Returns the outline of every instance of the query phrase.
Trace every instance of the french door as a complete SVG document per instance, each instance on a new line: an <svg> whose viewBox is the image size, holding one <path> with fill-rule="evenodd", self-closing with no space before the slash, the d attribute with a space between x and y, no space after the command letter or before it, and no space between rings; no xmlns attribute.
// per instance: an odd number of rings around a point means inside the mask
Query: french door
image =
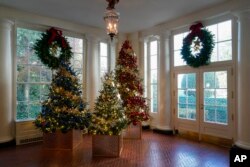
<svg viewBox="0 0 250 167"><path fill-rule="evenodd" d="M196 132L200 135L204 134L214 136L230 139L232 139L233 132L232 128L233 112L233 92L232 79L233 81L232 72L232 68L217 68L215 69L208 69L184 71L175 72L174 77L175 75L174 83L175 87L174 91L175 105L174 112L175 110L175 129Z"/></svg>

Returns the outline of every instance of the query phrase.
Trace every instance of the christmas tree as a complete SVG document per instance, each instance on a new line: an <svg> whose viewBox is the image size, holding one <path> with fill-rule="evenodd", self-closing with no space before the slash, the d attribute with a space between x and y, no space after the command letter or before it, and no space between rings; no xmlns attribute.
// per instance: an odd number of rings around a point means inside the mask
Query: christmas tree
<svg viewBox="0 0 250 167"><path fill-rule="evenodd" d="M82 100L81 93L81 87L78 81L79 81L74 70L70 67L70 63L61 61L57 73L53 77L52 82L50 88L50 92L47 99L42 104L42 112L38 116L34 123L39 128L46 133L51 132L55 132L56 130L60 130L64 133L72 129L83 129L88 127L90 120L90 113L86 109L86 103Z"/></svg>
<svg viewBox="0 0 250 167"><path fill-rule="evenodd" d="M117 82L117 86L120 94L123 101L123 106L125 110L125 113L129 120L129 124L132 123L135 125L139 122L148 120L149 118L148 111L148 107L146 103L146 98L143 97L143 91L142 80L139 76L139 72L137 64L137 59L133 50L128 40L126 40L123 44L123 45L119 53L115 70L116 75L115 76Z"/></svg>
<svg viewBox="0 0 250 167"><path fill-rule="evenodd" d="M122 130L127 127L127 120L122 107L122 103L120 98L119 97L118 91L116 87L115 88L114 75L111 71L110 73L105 74L103 82L103 88L104 89L100 90L100 94L97 99L95 105L95 110L92 115L92 123L89 128L89 133L93 134L110 135L120 135Z"/></svg>

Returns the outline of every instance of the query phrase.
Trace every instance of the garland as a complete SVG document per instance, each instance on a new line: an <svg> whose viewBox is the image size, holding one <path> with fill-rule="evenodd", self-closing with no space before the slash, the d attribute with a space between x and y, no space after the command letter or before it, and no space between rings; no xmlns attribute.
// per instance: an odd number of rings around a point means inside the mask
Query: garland
<svg viewBox="0 0 250 167"><path fill-rule="evenodd" d="M210 63L210 59L212 51L214 47L214 42L213 35L209 31L205 29L200 29L204 26L200 23L195 24L190 27L191 32L183 39L183 45L181 51L182 57L184 60L188 65L196 68L200 66L207 65ZM193 54L192 51L193 50L198 53ZM194 45L192 48L191 45L194 44Z"/></svg>
<svg viewBox="0 0 250 167"><path fill-rule="evenodd" d="M45 32L47 33L43 33L41 39L37 40L34 46L34 48L35 52L40 59L42 63L46 65L50 68L52 69L56 69L58 68L61 61L69 61L72 56L71 48L69 45L68 41L62 35L62 31L54 28L50 28L50 29ZM58 51L59 53L58 57L56 56Z"/></svg>

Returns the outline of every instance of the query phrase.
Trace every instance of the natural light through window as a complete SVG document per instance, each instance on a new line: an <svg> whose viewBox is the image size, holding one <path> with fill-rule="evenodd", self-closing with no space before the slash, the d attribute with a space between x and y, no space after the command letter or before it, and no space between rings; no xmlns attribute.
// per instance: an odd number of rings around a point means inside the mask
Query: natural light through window
<svg viewBox="0 0 250 167"><path fill-rule="evenodd" d="M151 103L151 112L157 112L158 108L158 74L158 41L156 40L150 42L149 50L149 54L150 60L149 59L150 65L150 81Z"/></svg>
<svg viewBox="0 0 250 167"><path fill-rule="evenodd" d="M214 36L214 38L215 46L211 55L211 62L215 62L226 61L232 60L232 22L233 21L229 20L227 21L221 22L217 24L210 25L206 27L205 28L209 30ZM181 51L182 46L183 44L183 40L188 34L188 32L178 34L174 35L173 40L174 48L173 46L174 62L174 66L181 66L186 65L186 64L182 58Z"/></svg>
<svg viewBox="0 0 250 167"><path fill-rule="evenodd" d="M107 43L101 42L100 45L100 76L102 77L108 70L108 47Z"/></svg>
<svg viewBox="0 0 250 167"><path fill-rule="evenodd" d="M36 40L40 39L42 32L34 30L22 28L17 28L16 41L16 120L31 120L35 119L37 115L41 110L41 102L47 99L49 91L50 84L52 80L52 71L48 68L42 64L38 57L33 50L33 46L36 42ZM72 49L70 50L73 52L73 56L71 60L71 63L79 79L81 84L83 83L83 63L83 40L79 38L71 37L66 37Z"/></svg>

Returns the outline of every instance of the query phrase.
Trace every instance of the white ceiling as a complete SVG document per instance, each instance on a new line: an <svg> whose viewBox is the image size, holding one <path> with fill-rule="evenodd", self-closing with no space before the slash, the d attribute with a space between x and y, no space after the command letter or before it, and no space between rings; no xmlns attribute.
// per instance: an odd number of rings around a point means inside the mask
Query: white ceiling
<svg viewBox="0 0 250 167"><path fill-rule="evenodd" d="M164 22L175 19L184 15L198 11L203 9L212 7L220 3L224 2L229 0L122 0L116 5L116 9L120 14L120 24L119 31L126 33L133 32L145 29ZM0 0L0 5L6 6L30 12L45 16L61 19L74 22L80 24L92 26L97 27L104 29L104 24L103 17L107 4L106 0Z"/></svg>

